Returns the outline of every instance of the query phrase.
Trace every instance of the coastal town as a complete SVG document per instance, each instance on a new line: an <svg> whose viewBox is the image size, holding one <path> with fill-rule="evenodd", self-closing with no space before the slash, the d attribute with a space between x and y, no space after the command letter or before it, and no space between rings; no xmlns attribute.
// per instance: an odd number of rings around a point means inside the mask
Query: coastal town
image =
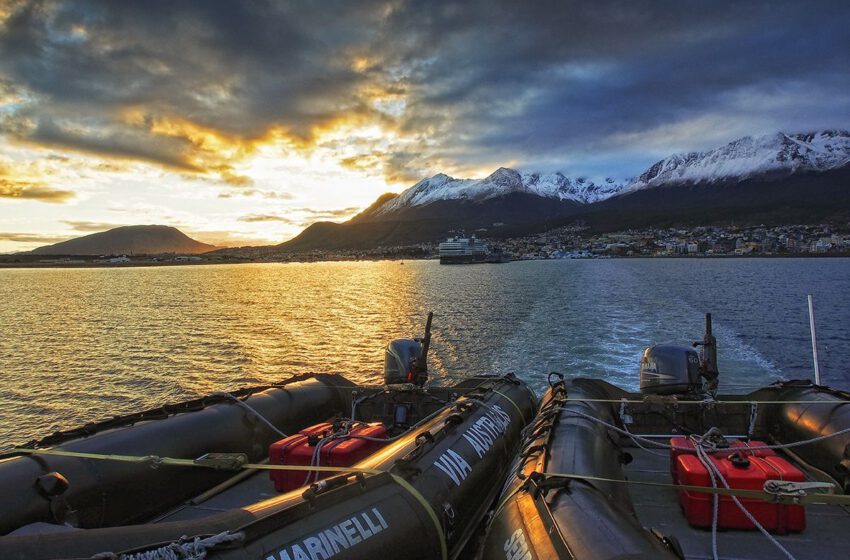
<svg viewBox="0 0 850 560"><path fill-rule="evenodd" d="M775 256L845 254L850 252L850 224L838 225L821 224L817 225L754 226L742 227L732 226L631 230L599 234L590 233L587 227L575 226L558 228L541 235L506 240L501 248L516 258L567 258L601 256L669 257L674 256Z"/></svg>
<svg viewBox="0 0 850 560"><path fill-rule="evenodd" d="M687 228L654 228L603 233L595 233L584 225L573 225L554 229L539 234L501 239L487 237L487 231L480 230L472 234L487 244L490 250L501 254L505 261L591 258L689 257L745 257L850 256L850 224L838 224L763 226L714 226ZM430 259L438 257L440 240L412 245L382 246L366 249L347 249L288 252L272 247L246 247L192 255L142 255L48 256L17 254L0 256L0 266L83 266L160 266L214 264L249 262L302 262L370 260Z"/></svg>
<svg viewBox="0 0 850 560"><path fill-rule="evenodd" d="M512 260L637 257L771 257L794 256L847 256L850 252L850 224L821 224L817 225L749 226L712 226L708 227L629 230L607 233L594 233L587 226L576 225L558 228L540 234L504 239L489 239L486 231L479 231L474 234L489 243L491 250L499 251ZM366 250L317 251L295 254L256 254L255 259L262 260L347 260L372 259L437 258L439 241L406 246L378 247Z"/></svg>

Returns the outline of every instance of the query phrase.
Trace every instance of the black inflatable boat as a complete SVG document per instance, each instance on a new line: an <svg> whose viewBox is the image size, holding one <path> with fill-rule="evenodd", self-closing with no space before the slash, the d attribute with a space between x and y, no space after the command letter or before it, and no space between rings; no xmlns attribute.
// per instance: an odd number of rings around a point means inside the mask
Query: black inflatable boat
<svg viewBox="0 0 850 560"><path fill-rule="evenodd" d="M780 382L745 395L717 394L716 342L711 335L711 319L707 316L702 357L690 348L666 345L647 348L641 366L641 393L630 393L594 378L566 380L559 374L550 375L550 388L544 395L538 415L525 430L523 444L502 494L479 557L530 560L538 558L607 559L644 558L847 558L850 553L850 408L850 394L802 381Z"/></svg>
<svg viewBox="0 0 850 560"><path fill-rule="evenodd" d="M26 444L0 460L0 558L7 560L107 558L130 560L223 558L228 559L289 560L386 557L407 558L456 558L479 536L484 517L491 509L521 440L521 431L536 413L536 398L526 385L511 375L471 378L451 387L424 387L429 334L423 339L394 340L387 348L384 387L358 386L337 375L306 375L279 384L218 395L96 423Z"/></svg>

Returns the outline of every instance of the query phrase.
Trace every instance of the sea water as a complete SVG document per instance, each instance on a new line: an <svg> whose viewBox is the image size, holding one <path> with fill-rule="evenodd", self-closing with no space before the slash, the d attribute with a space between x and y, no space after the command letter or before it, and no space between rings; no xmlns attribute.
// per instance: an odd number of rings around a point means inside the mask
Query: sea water
<svg viewBox="0 0 850 560"><path fill-rule="evenodd" d="M705 311L713 314L722 388L739 393L781 378L812 378L813 372L806 294L814 295L822 382L850 390L850 259L629 259L537 261L445 267L433 261L344 262L126 268L0 269L0 444L18 443L83 423L219 390L277 381L302 372L339 372L358 382L379 383L385 343L395 337L421 336L427 311L435 311L430 359L433 382L448 383L468 375L514 372L542 392L547 372L602 378L628 389L637 389L640 355L647 344L667 342L686 344L701 338Z"/></svg>

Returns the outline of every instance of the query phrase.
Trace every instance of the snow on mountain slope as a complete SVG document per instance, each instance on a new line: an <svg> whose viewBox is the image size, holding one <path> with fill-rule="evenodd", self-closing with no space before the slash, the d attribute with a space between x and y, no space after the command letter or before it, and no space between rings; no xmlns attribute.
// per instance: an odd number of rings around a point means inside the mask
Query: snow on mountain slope
<svg viewBox="0 0 850 560"><path fill-rule="evenodd" d="M754 138L749 136L735 140L724 146L708 151L673 155L656 163L622 190L622 194L645 188L683 184L713 183L728 180L742 180L756 175L778 173L790 174L800 171L823 171L840 167L850 164L850 132L842 130L828 130L818 132L798 134L778 133Z"/></svg>
<svg viewBox="0 0 850 560"><path fill-rule="evenodd" d="M423 180L377 208L374 215L390 214L408 207L423 206L440 200L461 200L482 201L514 193L524 193L562 201L566 200L589 204L645 188L683 184L711 183L729 180L741 180L758 175L776 173L789 174L799 171L823 171L850 165L850 132L842 130L826 130L817 132L798 134L779 133L758 137L747 136L710 151L675 154L656 163L639 176L626 184L610 178L598 183L583 178L571 179L559 172L546 174L536 173L521 174L513 169L500 168L484 179L457 179L444 174L439 174Z"/></svg>
<svg viewBox="0 0 850 560"><path fill-rule="evenodd" d="M408 207L425 205L441 200L464 200L481 201L513 193L523 193L561 200L570 200L583 203L595 202L613 195L622 188L623 184L610 179L600 184L582 178L570 179L559 172L548 174L532 173L521 175L513 169L500 168L486 178L478 180L470 179L457 179L441 174L422 180L379 208L376 214L384 214Z"/></svg>
<svg viewBox="0 0 850 560"><path fill-rule="evenodd" d="M593 203L612 196L624 188L624 184L611 178L606 178L603 182L597 183L582 177L575 179L568 178L560 172L542 175L538 173L531 173L522 176L523 182L528 192L544 197L557 198L563 200L572 200L583 203Z"/></svg>

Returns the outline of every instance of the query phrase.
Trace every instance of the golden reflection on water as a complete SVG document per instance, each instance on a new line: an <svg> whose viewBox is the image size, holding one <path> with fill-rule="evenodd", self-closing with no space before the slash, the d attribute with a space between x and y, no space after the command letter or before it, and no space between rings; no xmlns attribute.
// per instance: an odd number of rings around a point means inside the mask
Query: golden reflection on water
<svg viewBox="0 0 850 560"><path fill-rule="evenodd" d="M389 262L282 264L164 268L15 270L4 272L0 295L6 303L1 324L5 332L0 347L0 365L4 369L2 401L11 400L3 415L23 421L18 427L32 436L69 423L106 417L116 413L225 388L276 381L299 372L343 372L355 381L376 382L382 366L384 344L393 337L419 335L425 317L415 294L422 268Z"/></svg>

